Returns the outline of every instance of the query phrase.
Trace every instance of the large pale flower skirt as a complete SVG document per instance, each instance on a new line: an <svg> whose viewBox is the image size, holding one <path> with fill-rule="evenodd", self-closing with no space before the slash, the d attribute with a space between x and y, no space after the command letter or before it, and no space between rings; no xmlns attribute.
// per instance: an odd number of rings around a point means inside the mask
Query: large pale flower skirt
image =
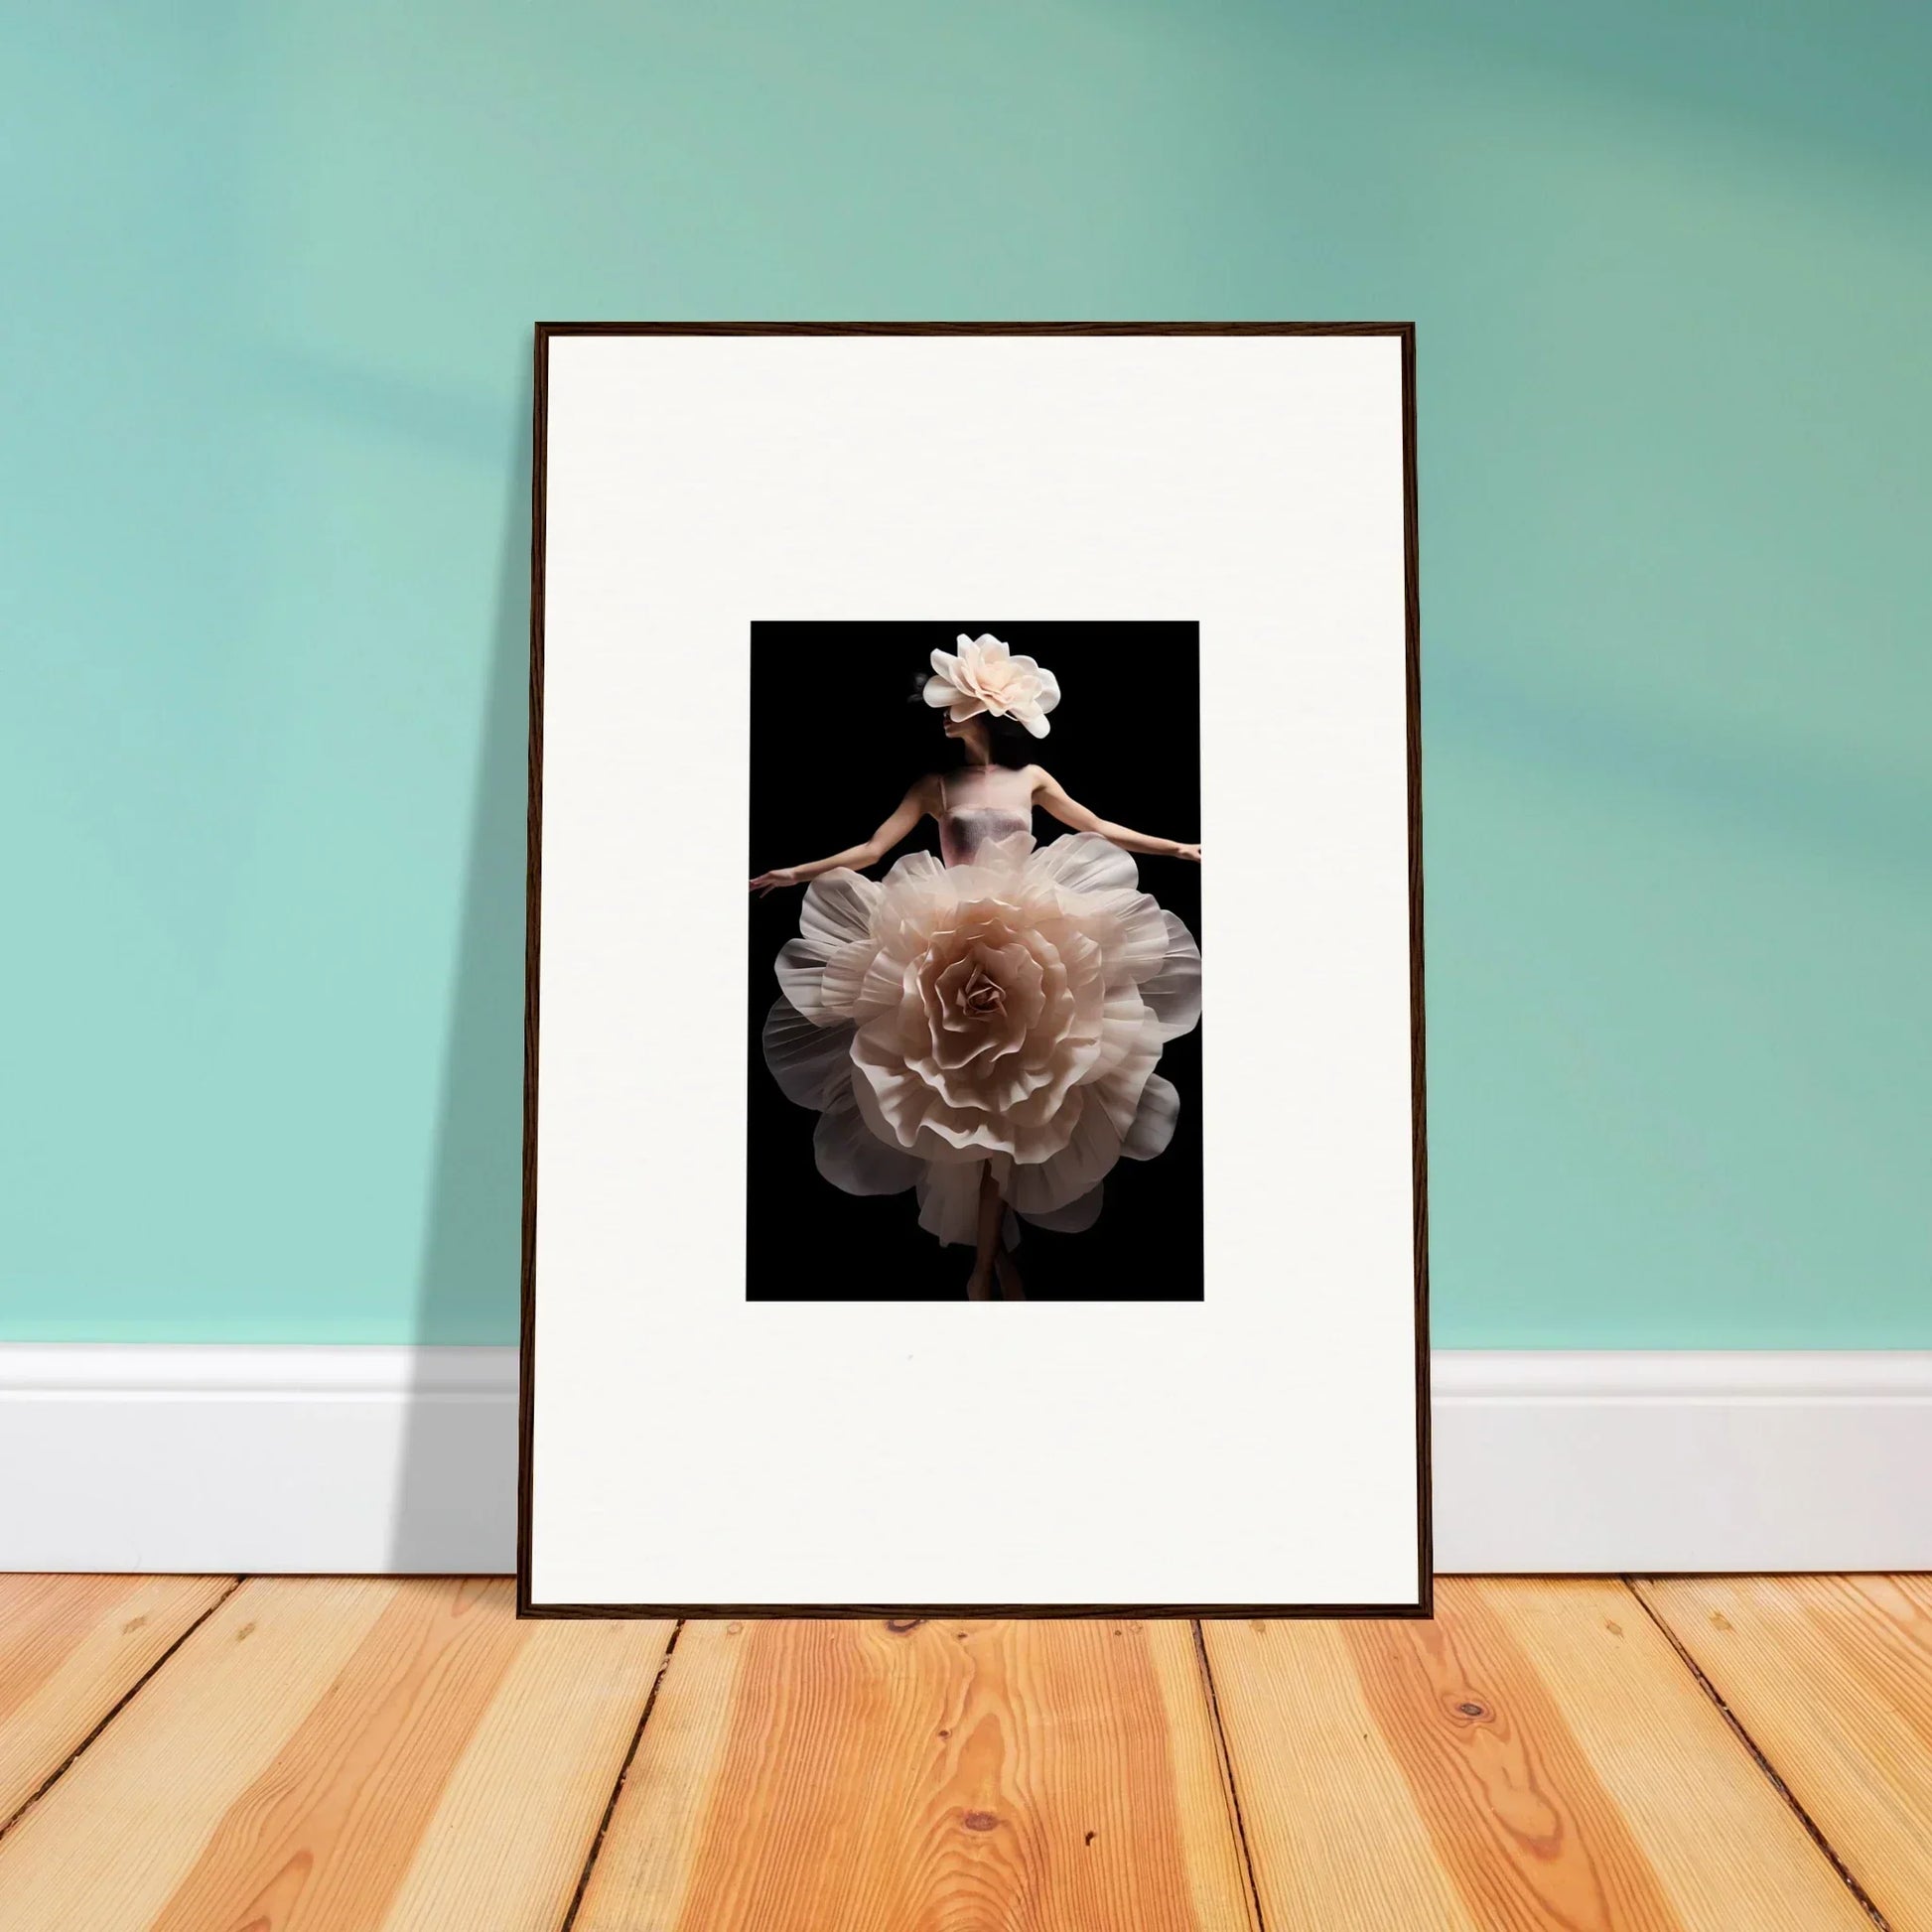
<svg viewBox="0 0 1932 1932"><path fill-rule="evenodd" d="M826 1180L855 1195L918 1190L920 1223L942 1242L974 1242L980 1178L988 1164L1006 1202L1023 1219L1063 1232L1089 1228L1101 1210L1104 1178L1120 1159L1149 1160L1168 1147L1178 1111L1176 1092L1157 1070L1163 1044L1198 1024L1201 956L1185 925L1139 889L1133 858L1101 837L1078 833L1037 848L1025 833L982 846L973 863L946 868L928 853L904 857L881 883L844 869L821 876L806 891L798 933L775 962L781 990L761 1035L766 1063L788 1098L818 1112L815 1161Z"/></svg>

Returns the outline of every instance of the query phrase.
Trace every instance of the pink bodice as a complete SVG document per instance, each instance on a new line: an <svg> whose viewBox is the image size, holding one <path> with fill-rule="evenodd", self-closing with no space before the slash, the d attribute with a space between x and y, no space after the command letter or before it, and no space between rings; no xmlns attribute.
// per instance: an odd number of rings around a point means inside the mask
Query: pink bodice
<svg viewBox="0 0 1932 1932"><path fill-rule="evenodd" d="M985 842L1019 833L1032 837L1032 780L1022 771L993 765L968 767L941 775L938 822L942 860L948 867L972 863Z"/></svg>

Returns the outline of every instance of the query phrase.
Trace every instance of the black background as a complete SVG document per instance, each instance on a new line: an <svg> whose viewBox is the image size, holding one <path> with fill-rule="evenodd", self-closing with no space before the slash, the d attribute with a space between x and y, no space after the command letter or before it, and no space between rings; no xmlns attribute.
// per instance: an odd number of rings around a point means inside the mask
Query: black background
<svg viewBox="0 0 1932 1932"><path fill-rule="evenodd" d="M1055 674L1063 691L1045 740L994 746L999 762L1043 764L1070 796L1102 817L1157 838L1199 839L1198 628L1193 622L1036 622L975 618L928 622L761 622L752 625L751 844L746 875L804 864L866 840L923 773L957 766L962 751L942 734L943 712L917 701L934 647L953 651L958 635L990 631ZM811 1146L818 1113L787 1101L766 1070L759 1042L765 1016L779 992L772 965L781 946L797 934L803 888L780 889L750 900L748 1300L962 1300L972 1249L940 1245L918 1225L915 1193L859 1197L842 1192L818 1175ZM1200 1028L1166 1044L1158 1070L1176 1086L1181 1109L1171 1147L1151 1162L1120 1161L1107 1175L1102 1216L1086 1233L1059 1235L1023 1223L1017 1258L1030 1300L1198 1300L1202 1296ZM1184 922L1202 946L1199 867L1176 859L1134 855L1143 888ZM882 879L904 853L938 849L937 827L928 817L868 875ZM1034 836L1043 845L1067 830L1036 809Z"/></svg>

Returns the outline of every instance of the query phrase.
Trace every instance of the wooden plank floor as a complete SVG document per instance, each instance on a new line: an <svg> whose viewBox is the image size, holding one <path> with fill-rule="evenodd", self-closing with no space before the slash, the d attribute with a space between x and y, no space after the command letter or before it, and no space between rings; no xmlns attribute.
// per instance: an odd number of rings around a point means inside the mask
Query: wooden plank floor
<svg viewBox="0 0 1932 1932"><path fill-rule="evenodd" d="M1613 1932L1932 1930L1932 1583L1917 1578L1444 1581L1435 1622L1047 1621L516 1623L505 1582L0 1577L0 1932Z"/></svg>

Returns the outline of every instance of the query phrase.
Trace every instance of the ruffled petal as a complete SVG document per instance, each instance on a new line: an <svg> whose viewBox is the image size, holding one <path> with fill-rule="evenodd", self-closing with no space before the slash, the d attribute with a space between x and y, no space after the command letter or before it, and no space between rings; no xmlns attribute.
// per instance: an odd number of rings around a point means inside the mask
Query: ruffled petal
<svg viewBox="0 0 1932 1932"><path fill-rule="evenodd" d="M1010 882L1035 850L1032 830L1016 829L982 841L974 852L972 865L992 877L987 880L986 890L997 892Z"/></svg>
<svg viewBox="0 0 1932 1932"><path fill-rule="evenodd" d="M1122 1158L1140 1161L1153 1159L1165 1151L1172 1140L1179 1113L1179 1097L1172 1082L1155 1072L1148 1077L1141 1093L1139 1107L1132 1127L1121 1143Z"/></svg>
<svg viewBox="0 0 1932 1932"><path fill-rule="evenodd" d="M893 866L883 883L882 891L897 897L915 892L949 892L947 870L939 859L929 852L919 851L904 855Z"/></svg>
<svg viewBox="0 0 1932 1932"><path fill-rule="evenodd" d="M838 948L823 964L818 985L822 1010L861 1022L898 1001L901 977L876 940L866 938Z"/></svg>
<svg viewBox="0 0 1932 1932"><path fill-rule="evenodd" d="M842 948L867 940L871 915L882 890L877 883L843 867L813 880L807 890L800 914L800 934L782 948L775 963L775 974L785 995L804 1017L821 1026L841 1016L835 1001L827 1003L823 969Z"/></svg>
<svg viewBox="0 0 1932 1932"><path fill-rule="evenodd" d="M918 1224L944 1245L976 1243L978 1198L983 1163L973 1162L926 1164L921 1170L916 1182L919 1207Z"/></svg>
<svg viewBox="0 0 1932 1932"><path fill-rule="evenodd" d="M1159 968L1141 983L1140 996L1155 1017L1162 1041L1190 1032L1198 1024L1201 1005L1201 962L1198 947L1184 923L1172 912L1163 912L1168 945Z"/></svg>
<svg viewBox="0 0 1932 1932"><path fill-rule="evenodd" d="M1106 1110L1118 1136L1125 1142L1134 1128L1143 1102L1144 1093L1158 1063L1162 1047L1145 1016L1108 1071L1093 1082L1094 1098Z"/></svg>
<svg viewBox="0 0 1932 1932"><path fill-rule="evenodd" d="M849 1084L824 1108L814 1133L814 1157L819 1173L834 1185L855 1196L901 1192L916 1183L921 1164L907 1154L879 1140L869 1129L853 1097Z"/></svg>
<svg viewBox="0 0 1932 1932"><path fill-rule="evenodd" d="M850 1086L852 1027L844 1024L817 1026L782 997L769 1009L761 1034L761 1047L767 1067L786 1098L803 1107L824 1108L841 1089Z"/></svg>
<svg viewBox="0 0 1932 1932"><path fill-rule="evenodd" d="M1058 1233L1079 1233L1091 1228L1099 1217L1104 1202L1104 1182L1057 1209L1041 1211L1023 1215L1031 1224Z"/></svg>
<svg viewBox="0 0 1932 1932"><path fill-rule="evenodd" d="M1063 1207L1099 1183L1119 1160L1120 1139L1103 1107L1084 1104L1088 1091L1076 1088L1061 1111L1066 1112L1076 1101L1081 1103L1077 1122L1066 1144L1041 1164L1015 1164L1008 1197L1017 1211L1030 1216Z"/></svg>
<svg viewBox="0 0 1932 1932"><path fill-rule="evenodd" d="M827 956L833 948L867 938L881 890L879 884L850 869L839 868L816 877L807 888L800 915L800 938L818 945Z"/></svg>
<svg viewBox="0 0 1932 1932"><path fill-rule="evenodd" d="M1134 859L1120 847L1092 832L1060 836L1039 849L1037 864L1041 876L1072 892L1087 894L1133 892L1139 884Z"/></svg>
<svg viewBox="0 0 1932 1932"><path fill-rule="evenodd" d="M1139 891L1105 895L1096 910L1102 910L1117 923L1109 950L1110 966L1141 985L1161 971L1171 955L1171 936L1164 910L1152 897Z"/></svg>
<svg viewBox="0 0 1932 1932"><path fill-rule="evenodd" d="M825 960L823 954L801 938L788 941L781 949L774 963L774 971L785 998L805 1019L815 1025L826 1026L842 1023L847 1017L826 1007L822 997Z"/></svg>
<svg viewBox="0 0 1932 1932"><path fill-rule="evenodd" d="M895 1071L890 1064L874 1067L860 1063L857 1046L869 1029L862 1029L854 1038L854 1073L851 1082L854 1098L874 1137L911 1152L917 1131L912 1109L914 1102L911 1079L902 1067ZM901 1133L898 1124L900 1117L914 1122Z"/></svg>

